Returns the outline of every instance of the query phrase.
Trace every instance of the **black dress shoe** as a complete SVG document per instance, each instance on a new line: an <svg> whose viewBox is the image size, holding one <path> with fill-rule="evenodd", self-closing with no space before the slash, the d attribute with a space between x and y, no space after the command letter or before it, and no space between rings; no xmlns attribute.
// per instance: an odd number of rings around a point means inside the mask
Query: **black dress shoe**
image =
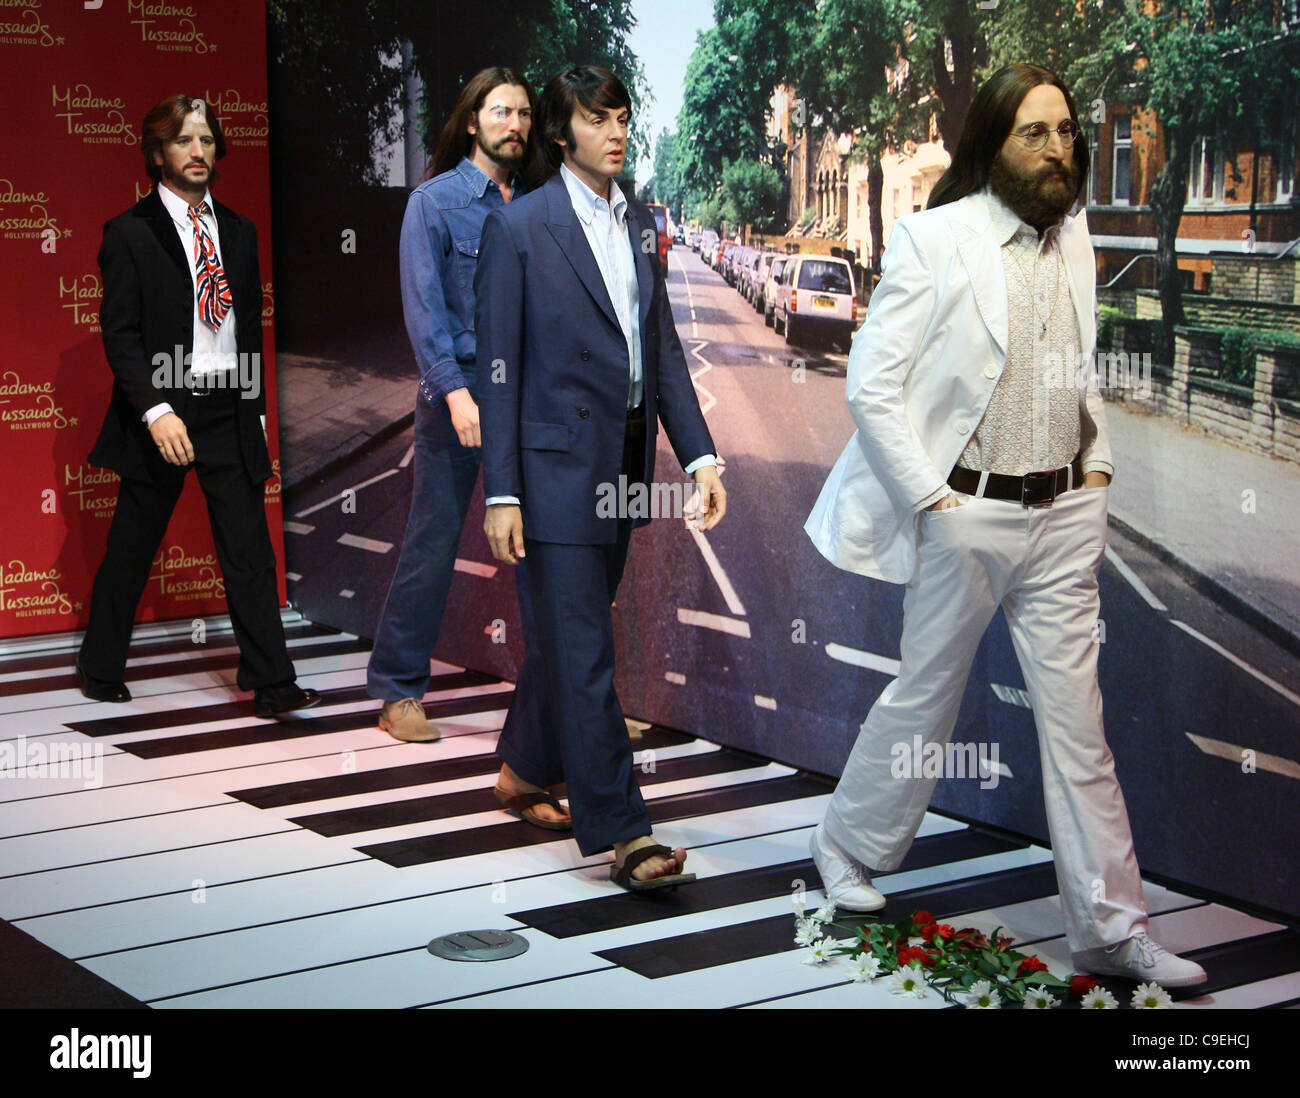
<svg viewBox="0 0 1300 1098"><path fill-rule="evenodd" d="M79 656L74 669L76 678L82 693L89 700L120 703L131 701L132 696L123 682L119 681L115 682L93 678L84 669Z"/></svg>
<svg viewBox="0 0 1300 1098"><path fill-rule="evenodd" d="M255 713L260 718L271 718L283 713L304 709L317 704L320 700L320 694L314 689L299 687L296 682L290 681L256 689L254 693Z"/></svg>

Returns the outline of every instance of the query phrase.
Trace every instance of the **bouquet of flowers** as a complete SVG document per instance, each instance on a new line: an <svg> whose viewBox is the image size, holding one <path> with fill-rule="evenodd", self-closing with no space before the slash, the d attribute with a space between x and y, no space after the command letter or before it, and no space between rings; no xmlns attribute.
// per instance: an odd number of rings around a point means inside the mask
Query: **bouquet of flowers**
<svg viewBox="0 0 1300 1098"><path fill-rule="evenodd" d="M824 936L824 928L833 919L834 905L828 904L809 917L797 916L796 944L808 946L807 964L822 964L839 955L848 957L854 981L865 982L887 977L894 994L923 998L931 987L948 1002L980 1010L1018 1004L1028 1009L1047 1009L1063 1001L1056 994L1081 996L1084 1008L1116 1008L1114 996L1090 977L1074 974L1066 979L1053 975L1038 957L1013 949L1013 939L995 931L992 938L973 928L958 929L934 919L929 911L916 911L911 918L894 923L869 922L854 926L852 938L842 940ZM1172 1003L1167 993L1155 984L1141 984L1133 995L1133 1007L1167 1007Z"/></svg>

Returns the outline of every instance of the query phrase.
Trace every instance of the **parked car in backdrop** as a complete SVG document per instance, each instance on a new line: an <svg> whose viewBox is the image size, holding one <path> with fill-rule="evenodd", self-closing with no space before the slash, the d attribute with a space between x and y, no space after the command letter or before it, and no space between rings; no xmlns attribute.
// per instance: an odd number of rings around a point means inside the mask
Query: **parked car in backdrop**
<svg viewBox="0 0 1300 1098"><path fill-rule="evenodd" d="M712 230L702 230L700 236L700 241L699 252L701 257L707 264L711 265L711 261L712 253L718 242L718 234Z"/></svg>
<svg viewBox="0 0 1300 1098"><path fill-rule="evenodd" d="M661 204L647 203L647 207L652 213L655 220L657 232L657 248L661 267L666 272L668 268L668 251L671 246L671 241L668 230L668 208Z"/></svg>
<svg viewBox="0 0 1300 1098"><path fill-rule="evenodd" d="M770 327L774 325L774 308L779 296L779 288L783 271L789 260L789 256L777 254L773 256L767 273L767 277L764 285L764 319L765 325Z"/></svg>
<svg viewBox="0 0 1300 1098"><path fill-rule="evenodd" d="M772 263L778 258L776 253L764 252L759 255L752 277L752 291L750 300L756 312L763 313L765 309L766 297L766 286Z"/></svg>
<svg viewBox="0 0 1300 1098"><path fill-rule="evenodd" d="M741 270L741 283L740 287L743 298L752 304L756 289L756 273L762 258L762 252L757 248L749 248Z"/></svg>
<svg viewBox="0 0 1300 1098"><path fill-rule="evenodd" d="M858 312L852 267L846 259L822 255L801 254L793 257L783 270L774 317L776 332L785 334L786 344L805 344L817 337L830 338L847 353L858 324Z"/></svg>

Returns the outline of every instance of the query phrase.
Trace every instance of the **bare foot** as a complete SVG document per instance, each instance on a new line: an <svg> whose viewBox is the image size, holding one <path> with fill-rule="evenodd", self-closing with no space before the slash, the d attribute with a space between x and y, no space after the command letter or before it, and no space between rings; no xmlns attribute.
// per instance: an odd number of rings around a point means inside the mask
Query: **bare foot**
<svg viewBox="0 0 1300 1098"><path fill-rule="evenodd" d="M646 881L662 876L676 874L682 872L686 858L685 848L674 848L672 857L657 855L647 858L632 870L632 879L639 881ZM646 846L658 845L652 836L646 836L624 842L613 843L616 865L621 866L629 853Z"/></svg>
<svg viewBox="0 0 1300 1098"><path fill-rule="evenodd" d="M524 781L504 762L496 785L510 796L526 793L545 791ZM547 804L539 803L532 807L531 812L543 821L561 823L571 823L571 817L564 811L558 812ZM556 787L550 791L558 797L563 787Z"/></svg>

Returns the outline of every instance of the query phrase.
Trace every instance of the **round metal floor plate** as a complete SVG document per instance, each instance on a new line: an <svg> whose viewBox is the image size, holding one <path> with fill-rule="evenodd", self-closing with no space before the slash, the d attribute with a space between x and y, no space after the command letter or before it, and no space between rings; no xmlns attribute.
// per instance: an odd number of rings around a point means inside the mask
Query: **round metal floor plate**
<svg viewBox="0 0 1300 1098"><path fill-rule="evenodd" d="M427 948L430 953L441 958L457 961L495 961L517 957L529 949L528 940L513 932L501 930L472 930L451 933L430 941Z"/></svg>

